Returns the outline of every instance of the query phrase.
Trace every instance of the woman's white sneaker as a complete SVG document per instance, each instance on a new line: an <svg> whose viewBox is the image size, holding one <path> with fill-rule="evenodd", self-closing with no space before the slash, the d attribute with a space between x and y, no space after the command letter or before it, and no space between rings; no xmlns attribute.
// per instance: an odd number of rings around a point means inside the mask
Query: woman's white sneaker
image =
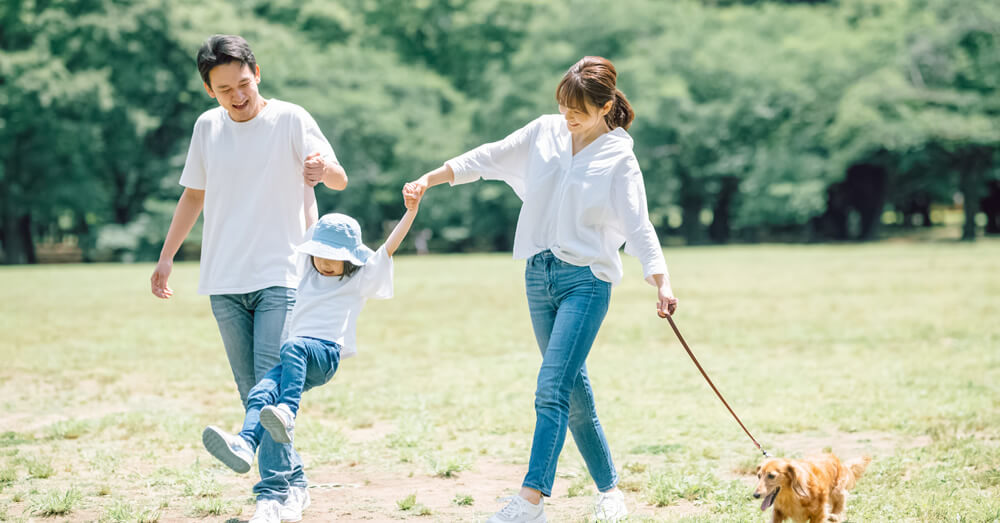
<svg viewBox="0 0 1000 523"><path fill-rule="evenodd" d="M594 511L596 522L617 522L622 520L627 517L628 511L626 506L623 492L616 488L615 490L597 495Z"/></svg>
<svg viewBox="0 0 1000 523"><path fill-rule="evenodd" d="M486 523L546 523L546 518L544 512L544 500L542 500L536 505L518 495L511 497L509 502L506 506L491 517Z"/></svg>
<svg viewBox="0 0 1000 523"><path fill-rule="evenodd" d="M282 504L279 501L272 499L257 500L255 513L248 523L281 523L280 513Z"/></svg>

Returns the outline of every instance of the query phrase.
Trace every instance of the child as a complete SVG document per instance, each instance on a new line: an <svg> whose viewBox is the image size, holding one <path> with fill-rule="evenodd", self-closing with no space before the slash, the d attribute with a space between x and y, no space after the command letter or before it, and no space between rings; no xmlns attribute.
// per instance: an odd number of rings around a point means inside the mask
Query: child
<svg viewBox="0 0 1000 523"><path fill-rule="evenodd" d="M357 318L367 298L387 299L393 296L393 267L391 258L410 228L418 210L419 196L408 194L405 199L406 213L378 251L373 252L362 243L360 227L352 217L335 213L324 215L306 234L307 241L297 247L304 267L286 341L281 346L280 361L249 393L244 424L239 434L234 435L210 425L203 431L203 442L208 452L236 472L245 473L250 469L256 451L265 433L277 443L291 443L301 396L304 391L331 381L341 359L357 354L355 336ZM299 521L310 500L302 470L288 470L284 486L256 486L257 506L251 523L278 523L282 521ZM263 446L259 464L261 469L283 466L265 457Z"/></svg>

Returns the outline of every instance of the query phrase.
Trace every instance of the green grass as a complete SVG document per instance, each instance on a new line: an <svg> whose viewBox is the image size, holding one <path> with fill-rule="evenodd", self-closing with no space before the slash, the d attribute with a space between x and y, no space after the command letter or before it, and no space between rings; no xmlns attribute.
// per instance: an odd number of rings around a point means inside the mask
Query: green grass
<svg viewBox="0 0 1000 523"><path fill-rule="evenodd" d="M750 246L667 249L666 254L680 306L676 322L709 374L754 435L773 453L794 457L826 449L848 458L866 452L875 459L848 502L850 521L995 521L1000 509L1000 243L985 240L974 245L946 243L809 246ZM253 511L248 496L253 477L235 476L201 449L200 430L209 423L235 429L242 417L232 379L206 297L196 295L197 265L181 263L173 271L174 299L160 302L148 293L149 265L0 267L0 484L0 506L11 520L84 512L86 520L226 519ZM456 485L488 462L526 466L534 418L532 398L539 361L523 296L523 263L502 255L399 257L394 300L369 302L359 322L360 356L345 361L333 382L305 394L295 440L310 468L353 467L403 479L416 477L445 483L442 505L416 503L402 513L398 497L353 507L353 514L388 519L428 512L435 519L480 519L494 496ZM626 256L626 281L614 290L611 308L587 363L599 410L630 504L660 521L762 521L749 476L760 456L699 375L665 322L653 317L654 290L641 281L638 262ZM595 490L570 439L563 452L556 489L584 502ZM469 505L451 500L456 489L468 492ZM572 520L578 516L552 512L549 519Z"/></svg>

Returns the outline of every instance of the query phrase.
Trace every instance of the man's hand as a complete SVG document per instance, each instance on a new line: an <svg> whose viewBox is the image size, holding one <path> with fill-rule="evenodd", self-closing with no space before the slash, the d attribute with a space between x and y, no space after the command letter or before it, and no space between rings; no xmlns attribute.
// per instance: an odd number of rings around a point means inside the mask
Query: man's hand
<svg viewBox="0 0 1000 523"><path fill-rule="evenodd" d="M150 280L152 294L162 299L167 299L171 297L173 293L172 289L168 286L167 282L172 270L172 260L161 260L156 266Z"/></svg>
<svg viewBox="0 0 1000 523"><path fill-rule="evenodd" d="M323 177L326 171L326 159L317 152L310 155L305 159L303 171L303 175L308 186L313 187L323 181Z"/></svg>

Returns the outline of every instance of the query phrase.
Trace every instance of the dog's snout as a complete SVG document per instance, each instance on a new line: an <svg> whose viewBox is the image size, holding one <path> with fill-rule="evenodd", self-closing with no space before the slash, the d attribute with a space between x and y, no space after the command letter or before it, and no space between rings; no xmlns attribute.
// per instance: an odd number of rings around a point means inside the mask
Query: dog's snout
<svg viewBox="0 0 1000 523"><path fill-rule="evenodd" d="M753 495L754 498L760 498L760 493L755 492Z"/></svg>

